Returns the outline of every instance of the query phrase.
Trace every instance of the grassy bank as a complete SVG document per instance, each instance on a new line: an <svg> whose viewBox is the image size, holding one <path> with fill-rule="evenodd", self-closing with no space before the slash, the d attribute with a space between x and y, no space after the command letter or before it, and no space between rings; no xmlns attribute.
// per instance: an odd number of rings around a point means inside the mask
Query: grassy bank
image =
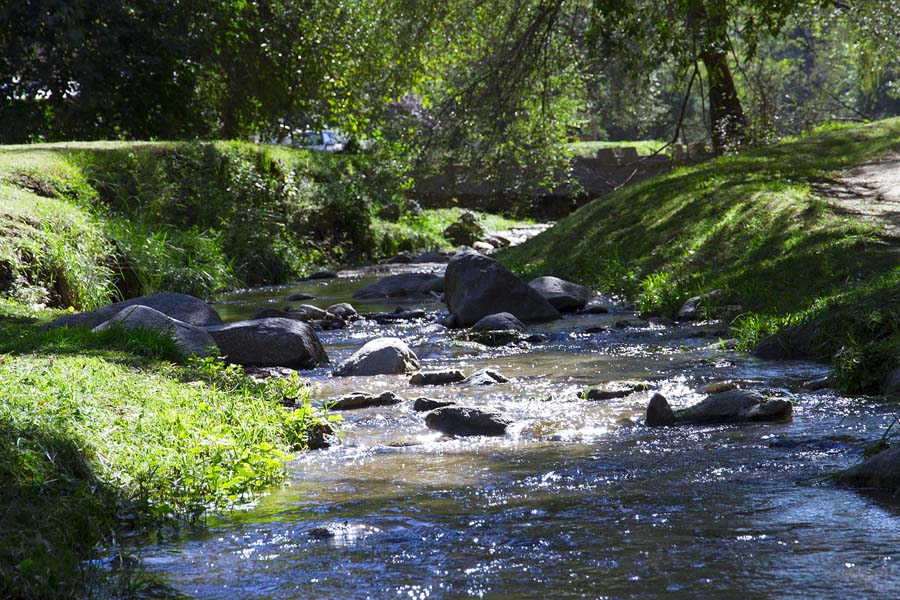
<svg viewBox="0 0 900 600"><path fill-rule="evenodd" d="M24 308L9 301L0 301L0 470L0 528L5 534L0 554L0 596L5 598L98 597L146 593L154 597L161 592L129 568L109 569L91 561L100 547L109 550L123 534L147 534L202 522L207 509L220 509L282 479L287 453L306 447L310 434L325 417L308 405L306 388L296 380L249 381L238 369L208 360L184 364L172 341L156 332L113 330L99 334L77 329L40 330L39 325L55 313Z"/></svg>
<svg viewBox="0 0 900 600"><path fill-rule="evenodd" d="M118 296L129 297L159 291L179 291L206 298L228 287L280 283L292 280L322 265L359 263L404 250L438 249L450 246L440 233L454 211L427 211L422 216L406 215L396 224L373 217L380 207L403 197L404 177L388 161L371 154L341 155L233 142L185 143L96 142L0 147L0 294L23 302L62 307L93 308Z"/></svg>
<svg viewBox="0 0 900 600"><path fill-rule="evenodd" d="M540 236L501 254L499 258L526 275L554 274L635 300L642 311L672 314L687 297L718 288L725 290L731 320L745 347L750 347L766 335L786 326L815 323L815 335L810 349L818 358L834 359L841 384L850 392L878 392L886 372L900 364L900 278L898 243L877 224L865 223L828 202L840 171L900 148L900 120L896 119L869 124L826 128L797 139L684 168L593 201Z"/></svg>

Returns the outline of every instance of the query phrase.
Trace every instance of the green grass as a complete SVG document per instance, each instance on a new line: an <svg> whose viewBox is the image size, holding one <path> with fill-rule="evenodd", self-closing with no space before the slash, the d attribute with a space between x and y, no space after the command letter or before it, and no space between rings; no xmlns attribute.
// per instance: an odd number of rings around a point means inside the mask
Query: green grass
<svg viewBox="0 0 900 600"><path fill-rule="evenodd" d="M586 157L594 157L597 151L601 149L632 147L636 148L639 155L643 156L652 154L664 146L666 142L655 140L635 140L633 141L607 141L585 142L574 142L567 145L569 151L573 156Z"/></svg>
<svg viewBox="0 0 900 600"><path fill-rule="evenodd" d="M501 252L499 258L525 275L554 274L634 299L645 312L671 313L689 296L718 288L725 290L737 316L735 323L747 347L779 327L814 320L820 324L814 350L819 357L829 359L841 352L836 365L846 389L853 391L876 391L886 371L897 364L900 356L900 254L896 240L887 238L882 229L837 211L815 192L842 170L900 148L900 118L859 126L827 127L800 138L687 167L595 200L541 235L518 247Z"/></svg>
<svg viewBox="0 0 900 600"><path fill-rule="evenodd" d="M373 220L373 230L377 245L386 257L401 251L411 251L419 249L438 250L454 249L452 245L442 235L443 230L458 219L459 215L466 210L459 208L449 208L445 209L426 209L421 216L403 215L397 223L378 219ZM507 230L513 227L529 224L529 221L516 220L480 211L469 211L476 214L479 220L487 231L492 232Z"/></svg>
<svg viewBox="0 0 900 600"><path fill-rule="evenodd" d="M244 377L238 367L227 367L209 358L184 364L173 342L157 332L114 330L98 335L84 329L41 330L40 325L58 314L7 301L0 302L0 512L0 528L5 534L0 554L0 597L17 598L102 596L123 585L130 595L151 584L130 570L104 571L87 562L101 549L110 549L124 532L143 534L201 522L209 510L219 510L281 480L289 453L306 447L311 430L326 417L309 406L307 389L297 379L255 383Z"/></svg>

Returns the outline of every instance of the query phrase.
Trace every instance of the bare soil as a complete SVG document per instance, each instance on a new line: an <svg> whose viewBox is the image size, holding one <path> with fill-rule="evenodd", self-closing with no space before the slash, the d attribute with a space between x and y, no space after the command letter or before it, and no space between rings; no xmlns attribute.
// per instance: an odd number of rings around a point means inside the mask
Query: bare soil
<svg viewBox="0 0 900 600"><path fill-rule="evenodd" d="M900 153L894 153L881 159L861 164L845 172L840 178L814 187L814 192L833 206L837 212L856 216L873 223L883 226L886 237L893 238L895 243L900 241Z"/></svg>

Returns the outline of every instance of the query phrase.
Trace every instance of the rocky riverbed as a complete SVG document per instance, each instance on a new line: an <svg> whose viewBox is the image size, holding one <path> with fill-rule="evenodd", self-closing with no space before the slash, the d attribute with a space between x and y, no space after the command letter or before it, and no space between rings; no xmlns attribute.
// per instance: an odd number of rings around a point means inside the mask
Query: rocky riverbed
<svg viewBox="0 0 900 600"><path fill-rule="evenodd" d="M349 302L364 319L348 319L343 328L316 330L330 363L302 371L316 403L342 409L342 429L329 448L297 456L288 483L232 514L211 520L209 530L137 549L147 569L162 575L178 589L197 598L295 598L622 597L891 597L900 583L900 537L895 504L834 485L827 476L861 461L862 449L877 439L894 418L894 407L874 400L842 398L827 387L825 365L800 361L767 361L732 351L721 322L649 322L607 298L603 311L572 312L522 323L510 340L480 340L465 329L444 327L449 315L435 293L354 299L354 294L392 274L425 273L442 278L445 265L424 263L365 268L285 287L250 290L226 296L214 307L227 323L250 317L261 308L296 308L301 302L323 308ZM386 374L336 373L373 340L396 339L415 356L415 365L402 350L391 359L404 368ZM658 395L665 401L679 427L647 427L647 408ZM701 401L745 417L737 426L697 417ZM785 403L775 419L755 422L767 397ZM314 298L287 302L297 292Z"/></svg>

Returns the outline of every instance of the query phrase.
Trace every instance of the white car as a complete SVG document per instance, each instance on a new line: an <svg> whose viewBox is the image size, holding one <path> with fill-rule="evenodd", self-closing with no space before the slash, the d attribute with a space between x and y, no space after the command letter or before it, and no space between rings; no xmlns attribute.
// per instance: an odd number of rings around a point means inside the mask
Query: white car
<svg viewBox="0 0 900 600"><path fill-rule="evenodd" d="M318 131L306 130L308 131L296 132L290 137L289 144L295 147L319 151L335 152L344 150L344 143L335 133L326 130Z"/></svg>

